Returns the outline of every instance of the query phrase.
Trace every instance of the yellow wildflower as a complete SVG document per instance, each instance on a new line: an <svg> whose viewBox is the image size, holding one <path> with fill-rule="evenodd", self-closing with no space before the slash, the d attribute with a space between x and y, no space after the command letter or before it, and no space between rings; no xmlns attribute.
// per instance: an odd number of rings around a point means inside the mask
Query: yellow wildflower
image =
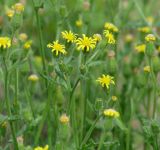
<svg viewBox="0 0 160 150"><path fill-rule="evenodd" d="M105 109L103 112L104 115L108 117L111 117L116 118L120 116L119 112L115 111L117 110L111 109Z"/></svg>
<svg viewBox="0 0 160 150"><path fill-rule="evenodd" d="M148 34L145 38L146 42L154 42L156 39L156 37L152 34Z"/></svg>
<svg viewBox="0 0 160 150"><path fill-rule="evenodd" d="M146 47L146 45L144 44L140 44L136 46L135 45L135 50L139 53L145 53Z"/></svg>
<svg viewBox="0 0 160 150"><path fill-rule="evenodd" d="M96 40L91 37L87 37L84 33L82 36L84 36L82 38L78 38L76 41L78 51L79 50L80 50L84 51L89 52L90 49L94 49L96 45Z"/></svg>
<svg viewBox="0 0 160 150"><path fill-rule="evenodd" d="M20 13L24 11L24 5L21 3L17 3L11 7L17 12Z"/></svg>
<svg viewBox="0 0 160 150"><path fill-rule="evenodd" d="M28 80L35 82L39 80L39 77L35 74L31 74L28 78Z"/></svg>
<svg viewBox="0 0 160 150"><path fill-rule="evenodd" d="M143 68L144 72L148 72L148 74L151 70L150 66L146 66Z"/></svg>
<svg viewBox="0 0 160 150"><path fill-rule="evenodd" d="M31 48L32 40L28 40L30 41L25 42L23 46L25 48L23 49L27 49Z"/></svg>
<svg viewBox="0 0 160 150"><path fill-rule="evenodd" d="M97 42L101 41L102 40L102 36L99 34L94 34L93 37L96 41Z"/></svg>
<svg viewBox="0 0 160 150"><path fill-rule="evenodd" d="M19 35L19 39L22 41L26 41L28 37L26 33L20 33Z"/></svg>
<svg viewBox="0 0 160 150"><path fill-rule="evenodd" d="M70 31L69 32L67 31L63 31L65 32L61 32L63 38L67 40L68 44L70 42L73 42L71 43L75 42L76 39L76 35Z"/></svg>
<svg viewBox="0 0 160 150"><path fill-rule="evenodd" d="M81 27L83 25L83 21L80 19L75 22L75 23L77 27Z"/></svg>
<svg viewBox="0 0 160 150"><path fill-rule="evenodd" d="M148 33L152 30L148 27L147 26L143 27L138 28L138 31L144 33Z"/></svg>
<svg viewBox="0 0 160 150"><path fill-rule="evenodd" d="M41 147L39 146L33 149L36 150L48 150L49 148L49 146L47 144L45 147Z"/></svg>
<svg viewBox="0 0 160 150"><path fill-rule="evenodd" d="M62 114L60 117L60 119L59 119L62 124L67 124L69 122L69 118L66 114Z"/></svg>
<svg viewBox="0 0 160 150"><path fill-rule="evenodd" d="M109 75L104 75L103 73L102 77L100 77L95 81L97 81L103 86L101 87L105 87L106 86L107 90L112 83L114 86L115 82L113 81L113 77Z"/></svg>
<svg viewBox="0 0 160 150"><path fill-rule="evenodd" d="M118 29L114 24L106 22L104 26L105 28L106 29L112 32L118 32L119 30Z"/></svg>
<svg viewBox="0 0 160 150"><path fill-rule="evenodd" d="M13 11L15 10L9 9L6 11L6 15L10 18L12 18L13 17L15 12Z"/></svg>
<svg viewBox="0 0 160 150"><path fill-rule="evenodd" d="M56 52L55 53L57 57L59 53L66 54L67 53L65 49L65 46L61 44L60 45L58 40L54 41L53 43L49 43L47 46L48 48L52 48L52 52Z"/></svg>
<svg viewBox="0 0 160 150"><path fill-rule="evenodd" d="M131 34L127 34L125 37L125 41L128 43L132 42L133 40L133 35Z"/></svg>
<svg viewBox="0 0 160 150"><path fill-rule="evenodd" d="M112 101L117 101L118 97L117 99L117 96L113 96L111 97Z"/></svg>
<svg viewBox="0 0 160 150"><path fill-rule="evenodd" d="M110 30L104 30L104 34L107 40L107 43L110 44L115 44L116 41L113 34L108 31Z"/></svg>
<svg viewBox="0 0 160 150"><path fill-rule="evenodd" d="M3 49L8 48L11 46L11 39L8 37L0 37L0 48L5 48Z"/></svg>

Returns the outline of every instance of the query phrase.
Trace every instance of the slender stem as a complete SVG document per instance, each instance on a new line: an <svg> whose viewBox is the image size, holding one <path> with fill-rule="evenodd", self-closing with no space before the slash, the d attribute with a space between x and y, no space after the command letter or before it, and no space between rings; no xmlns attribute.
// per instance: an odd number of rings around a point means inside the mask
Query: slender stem
<svg viewBox="0 0 160 150"><path fill-rule="evenodd" d="M45 54L44 47L43 38L41 26L40 22L40 18L38 12L39 8L36 8L34 4L34 1L32 0L32 2L35 12L37 22L38 30L39 39L40 45L40 51L42 59L43 69L45 75L47 75L47 69L45 61ZM47 87L48 82L47 84L47 79L45 79L45 83Z"/></svg>
<svg viewBox="0 0 160 150"><path fill-rule="evenodd" d="M97 150L101 150L102 146L106 136L106 132L104 131L103 131L101 136L100 139L99 145Z"/></svg>
<svg viewBox="0 0 160 150"><path fill-rule="evenodd" d="M152 117L155 118L156 110L156 106L157 102L156 104L157 98L157 85L156 81L157 83L156 78L154 71L153 70L152 60L153 59L149 58L149 61L151 69L151 74L154 86L154 88L153 86L154 90L153 93L154 91L154 95L153 108L153 112Z"/></svg>
<svg viewBox="0 0 160 150"><path fill-rule="evenodd" d="M5 75L5 98L8 114L9 118L12 114L11 111L10 104L8 96L8 83L9 85L8 81L9 73L7 67L6 61L4 57L3 59L4 63ZM13 140L14 144L15 150L18 150L18 144L16 138L15 130L14 129L13 122L11 121L9 121L12 135Z"/></svg>
<svg viewBox="0 0 160 150"><path fill-rule="evenodd" d="M95 127L97 122L98 122L102 115L99 115L94 122L86 134L80 146L81 149L85 143L86 145L86 143L90 137Z"/></svg>

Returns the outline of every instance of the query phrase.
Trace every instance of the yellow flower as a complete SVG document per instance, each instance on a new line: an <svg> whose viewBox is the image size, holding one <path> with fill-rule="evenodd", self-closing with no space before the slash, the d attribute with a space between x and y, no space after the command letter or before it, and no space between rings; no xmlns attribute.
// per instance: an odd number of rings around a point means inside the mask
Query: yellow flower
<svg viewBox="0 0 160 150"><path fill-rule="evenodd" d="M47 144L44 148L39 146L33 149L36 150L48 150L49 148L49 146Z"/></svg>
<svg viewBox="0 0 160 150"><path fill-rule="evenodd" d="M148 34L145 38L146 42L154 42L156 39L156 37L152 34Z"/></svg>
<svg viewBox="0 0 160 150"><path fill-rule="evenodd" d="M105 109L103 112L104 115L108 117L111 117L116 118L120 116L119 112L115 111L117 110L111 109Z"/></svg>
<svg viewBox="0 0 160 150"><path fill-rule="evenodd" d="M148 27L147 26L143 27L138 28L138 31L144 33L148 33L152 30Z"/></svg>
<svg viewBox="0 0 160 150"><path fill-rule="evenodd" d="M96 41L97 42L101 41L102 39L101 35L99 34L94 34L93 37Z"/></svg>
<svg viewBox="0 0 160 150"><path fill-rule="evenodd" d="M140 44L136 46L135 45L135 50L139 53L145 53L146 47L146 45L144 44Z"/></svg>
<svg viewBox="0 0 160 150"><path fill-rule="evenodd" d="M23 46L25 48L23 49L27 49L31 48L32 40L28 40L30 41L25 42Z"/></svg>
<svg viewBox="0 0 160 150"><path fill-rule="evenodd" d="M55 52L56 54L57 57L59 53L66 54L67 53L65 49L65 46L61 44L60 45L58 40L54 41L53 43L49 43L47 46L48 48L52 48L52 52Z"/></svg>
<svg viewBox="0 0 160 150"><path fill-rule="evenodd" d="M11 46L11 39L8 37L0 37L0 48L5 48L3 49L8 48Z"/></svg>
<svg viewBox="0 0 160 150"><path fill-rule="evenodd" d="M71 43L75 42L76 38L76 35L70 31L69 32L67 31L63 31L65 32L61 32L63 38L67 40L67 42L73 42Z"/></svg>
<svg viewBox="0 0 160 150"><path fill-rule="evenodd" d="M61 119L59 119L62 124L67 124L69 122L69 118L66 114L62 114L60 118Z"/></svg>
<svg viewBox="0 0 160 150"><path fill-rule="evenodd" d="M11 7L17 12L20 13L24 11L24 5L21 3L17 3Z"/></svg>
<svg viewBox="0 0 160 150"><path fill-rule="evenodd" d="M144 72L148 72L148 74L151 70L150 66L146 66L143 68Z"/></svg>
<svg viewBox="0 0 160 150"><path fill-rule="evenodd" d="M28 78L28 80L35 82L39 80L39 77L35 74L31 74Z"/></svg>
<svg viewBox="0 0 160 150"><path fill-rule="evenodd" d="M81 27L83 25L83 21L80 19L75 22L75 23L77 27Z"/></svg>
<svg viewBox="0 0 160 150"><path fill-rule="evenodd" d="M125 37L125 41L128 43L132 42L133 40L133 35L131 34L127 34Z"/></svg>
<svg viewBox="0 0 160 150"><path fill-rule="evenodd" d="M28 37L26 33L20 33L19 35L19 39L22 41L26 41Z"/></svg>
<svg viewBox="0 0 160 150"><path fill-rule="evenodd" d="M115 82L113 81L113 77L109 75L104 75L103 73L102 77L100 77L95 81L97 81L103 86L101 87L105 87L106 86L107 90L112 83L114 86Z"/></svg>
<svg viewBox="0 0 160 150"><path fill-rule="evenodd" d="M118 32L119 30L118 29L114 24L106 22L104 26L105 28L106 29L112 32Z"/></svg>
<svg viewBox="0 0 160 150"><path fill-rule="evenodd" d="M96 45L96 40L91 37L87 37L84 33L82 36L84 36L82 38L78 38L76 41L78 51L79 50L80 50L84 51L89 52L90 49L94 49Z"/></svg>
<svg viewBox="0 0 160 150"><path fill-rule="evenodd" d="M117 96L113 96L111 97L112 101L117 101L118 97L117 99Z"/></svg>
<svg viewBox="0 0 160 150"><path fill-rule="evenodd" d="M13 17L15 12L13 11L15 10L9 9L6 11L6 15L10 18L12 18Z"/></svg>
<svg viewBox="0 0 160 150"><path fill-rule="evenodd" d="M104 30L104 34L107 40L107 43L110 44L115 44L116 42L116 41L113 34L108 31L110 30Z"/></svg>

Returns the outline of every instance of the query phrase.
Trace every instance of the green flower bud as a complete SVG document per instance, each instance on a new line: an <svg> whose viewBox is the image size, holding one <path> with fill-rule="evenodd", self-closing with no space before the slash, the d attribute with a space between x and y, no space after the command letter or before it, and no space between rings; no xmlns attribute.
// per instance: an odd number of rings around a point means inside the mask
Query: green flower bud
<svg viewBox="0 0 160 150"><path fill-rule="evenodd" d="M33 0L34 2L34 6L38 9L39 8L43 8L44 0Z"/></svg>
<svg viewBox="0 0 160 150"><path fill-rule="evenodd" d="M22 14L17 13L12 17L11 24L12 26L14 31L21 27L23 20Z"/></svg>
<svg viewBox="0 0 160 150"><path fill-rule="evenodd" d="M80 67L80 72L83 76L87 71L87 67L86 66L82 64Z"/></svg>

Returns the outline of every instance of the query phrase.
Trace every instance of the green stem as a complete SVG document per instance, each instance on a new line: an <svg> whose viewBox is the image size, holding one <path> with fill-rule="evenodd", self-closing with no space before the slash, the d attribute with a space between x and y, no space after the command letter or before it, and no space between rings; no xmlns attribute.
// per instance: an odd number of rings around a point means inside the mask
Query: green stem
<svg viewBox="0 0 160 150"><path fill-rule="evenodd" d="M8 114L9 117L12 116L10 105L9 99L8 96L8 83L9 85L8 80L9 74L6 62L5 58L3 58L5 71L5 98ZM15 150L18 150L18 144L16 138L15 130L14 129L13 122L11 121L9 121L12 135L13 140L14 144Z"/></svg>
<svg viewBox="0 0 160 150"><path fill-rule="evenodd" d="M40 18L38 14L38 12L39 8L35 7L34 2L33 0L32 1L32 2L35 12L37 22L38 30L39 39L40 45L40 53L42 58L43 70L45 75L47 75L47 69L45 61L45 54L44 47L43 38L41 26L40 22ZM45 79L46 88L47 86L48 82L47 84L47 79Z"/></svg>
<svg viewBox="0 0 160 150"><path fill-rule="evenodd" d="M157 80L156 82L156 76L153 70L152 58L149 58L149 61L151 69L151 74L154 86L154 88L153 86L154 90L153 93L154 91L154 95L153 108L153 112L152 117L155 118L156 111L156 107L157 103L156 104L157 98L157 82L156 84Z"/></svg>
<svg viewBox="0 0 160 150"><path fill-rule="evenodd" d="M101 150L102 146L106 136L106 132L104 131L103 130L102 136L101 134L99 145L97 150Z"/></svg>
<svg viewBox="0 0 160 150"><path fill-rule="evenodd" d="M86 143L90 137L95 127L97 122L98 122L102 115L99 115L94 122L86 134L80 146L81 149L85 143L86 145Z"/></svg>

